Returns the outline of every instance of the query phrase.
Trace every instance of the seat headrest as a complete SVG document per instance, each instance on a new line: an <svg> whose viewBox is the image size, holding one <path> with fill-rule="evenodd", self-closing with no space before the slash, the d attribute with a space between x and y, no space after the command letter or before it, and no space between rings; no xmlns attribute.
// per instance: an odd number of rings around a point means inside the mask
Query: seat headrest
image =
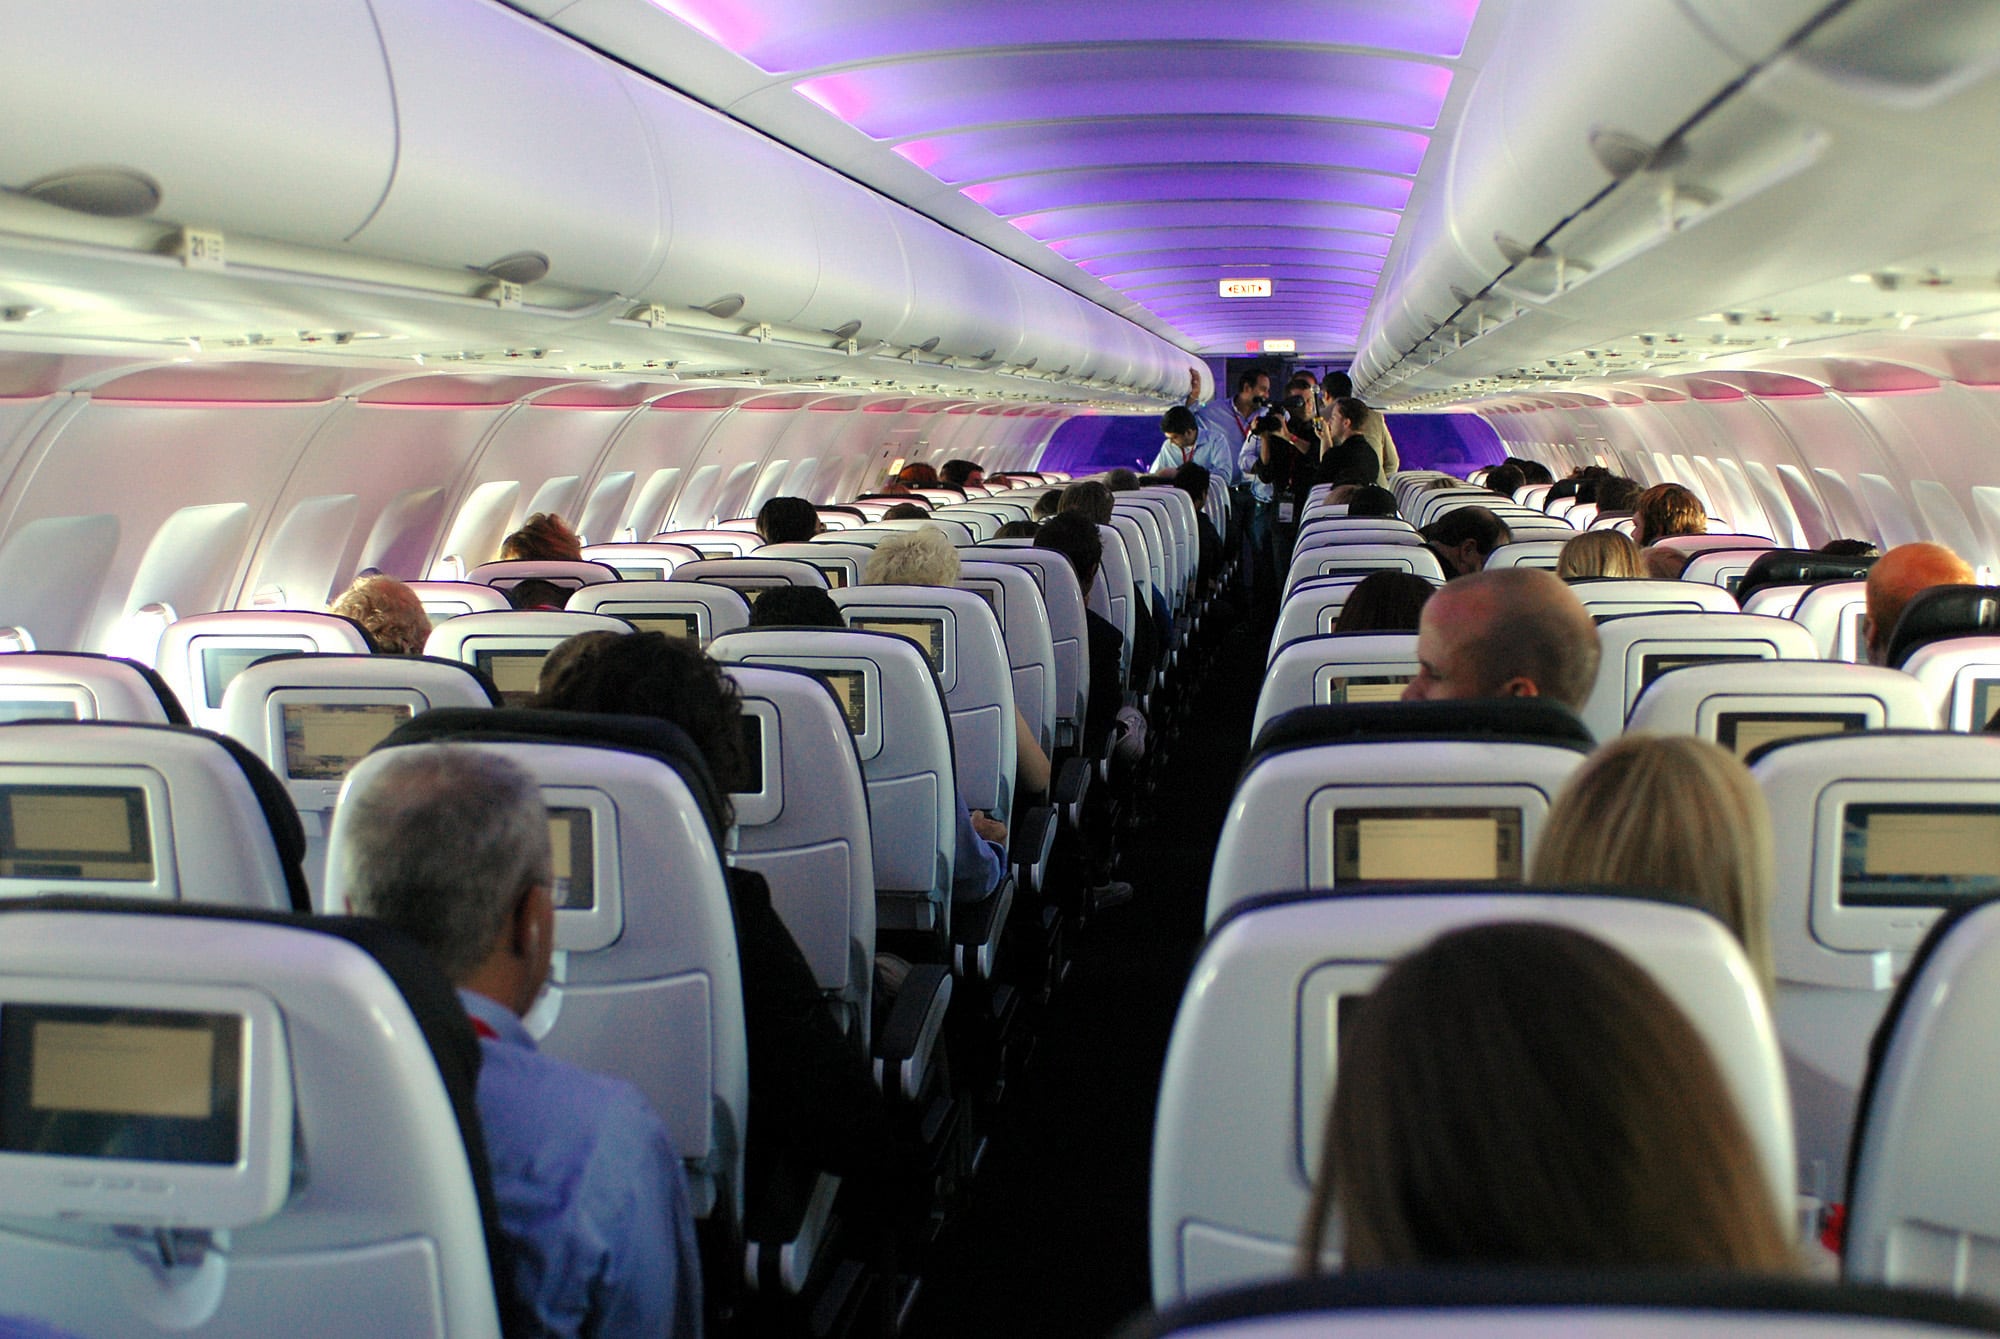
<svg viewBox="0 0 2000 1339"><path fill-rule="evenodd" d="M1572 710L1545 698L1502 698L1471 700L1323 705L1294 708L1269 722L1254 742L1248 763L1275 752L1323 744L1364 740L1374 742L1410 738L1444 738L1507 739L1569 747L1585 753L1595 747L1596 739Z"/></svg>
<svg viewBox="0 0 2000 1339"><path fill-rule="evenodd" d="M1920 592L1908 602L1891 633L1885 662L1892 667L1901 667L1917 648L1932 642L1965 635L1993 635L2000 632L2000 587L1969 585L1938 586Z"/></svg>
<svg viewBox="0 0 2000 1339"><path fill-rule="evenodd" d="M1864 578L1877 559L1873 557L1841 557L1809 550L1775 549L1760 554L1744 572L1735 589L1739 602L1747 602L1749 596L1762 587L1779 585L1808 584Z"/></svg>
<svg viewBox="0 0 2000 1339"><path fill-rule="evenodd" d="M1137 1319L1119 1331L1117 1339L1161 1339L1206 1331L1252 1333L1251 1322L1292 1317L1351 1313L1358 1332L1374 1332L1383 1312L1436 1313L1441 1324L1454 1312L1695 1312L1721 1319L1720 1313L1762 1317L1765 1325L1789 1316L1822 1318L1822 1323L1877 1320L1970 1333L1990 1333L2000 1327L2000 1309L1983 1302L1934 1292L1717 1271L1536 1269L1439 1266L1416 1269L1382 1269L1281 1280L1213 1293ZM1460 1333L1474 1333L1479 1317L1467 1315L1452 1327Z"/></svg>
<svg viewBox="0 0 2000 1339"><path fill-rule="evenodd" d="M720 850L724 843L721 794L711 776L705 758L686 733L674 724L652 717L558 711L527 708L436 708L413 717L384 738L374 751L414 744L451 742L564 744L607 748L654 757L678 771L701 807L705 821Z"/></svg>

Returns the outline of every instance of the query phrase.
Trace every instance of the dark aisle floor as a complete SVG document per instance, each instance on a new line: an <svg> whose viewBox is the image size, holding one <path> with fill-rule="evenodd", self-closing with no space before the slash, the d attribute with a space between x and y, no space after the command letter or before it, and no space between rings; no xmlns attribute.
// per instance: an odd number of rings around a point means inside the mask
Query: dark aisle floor
<svg viewBox="0 0 2000 1339"><path fill-rule="evenodd" d="M957 1216L940 1242L908 1329L913 1339L975 1339L980 1336L1074 1336L1097 1339L1148 1302L1147 1199L1156 1090L1176 1007L1200 939L1207 876L1234 781L1243 759L1263 664L1265 640L1240 628L1228 637L1171 752L1149 825L1126 835L1119 872L1138 892L1133 902L1104 914L1083 938L1072 975L1044 1021L1040 1046L1001 1114L968 1207Z"/></svg>

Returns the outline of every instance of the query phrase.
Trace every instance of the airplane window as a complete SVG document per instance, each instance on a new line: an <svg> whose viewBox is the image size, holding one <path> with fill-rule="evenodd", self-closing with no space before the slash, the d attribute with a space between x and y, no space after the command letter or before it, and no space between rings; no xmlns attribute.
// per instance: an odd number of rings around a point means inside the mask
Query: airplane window
<svg viewBox="0 0 2000 1339"><path fill-rule="evenodd" d="M1843 819L1839 900L1844 905L1860 907L1943 907L2000 895L2000 805L1855 804L1846 807Z"/></svg>

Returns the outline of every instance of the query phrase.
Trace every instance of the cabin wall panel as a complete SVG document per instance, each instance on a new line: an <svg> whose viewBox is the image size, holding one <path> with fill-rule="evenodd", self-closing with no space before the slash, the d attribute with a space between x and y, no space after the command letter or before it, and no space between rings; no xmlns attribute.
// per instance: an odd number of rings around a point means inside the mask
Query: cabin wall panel
<svg viewBox="0 0 2000 1339"><path fill-rule="evenodd" d="M546 406L527 401L498 421L471 465L470 484L493 479L519 480L523 486L516 512L508 518L508 529L518 527L532 511L555 511L573 526L579 522L586 477L595 477L600 457L634 411L627 408L582 408Z"/></svg>
<svg viewBox="0 0 2000 1339"><path fill-rule="evenodd" d="M707 464L706 441L727 412L724 408L700 409L666 407L672 403L665 400L635 415L607 450L600 465L600 472L631 469L649 480L627 521L642 540L661 530L677 528L676 509L691 487L709 492L701 466ZM679 472L662 480L656 471L671 467ZM661 486L668 490L664 499L655 495ZM657 516L643 517L641 511L658 511Z"/></svg>

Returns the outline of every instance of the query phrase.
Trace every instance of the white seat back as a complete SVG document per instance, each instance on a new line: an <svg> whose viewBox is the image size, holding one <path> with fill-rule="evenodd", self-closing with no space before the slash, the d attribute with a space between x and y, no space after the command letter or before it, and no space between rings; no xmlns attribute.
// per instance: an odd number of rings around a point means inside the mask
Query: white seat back
<svg viewBox="0 0 2000 1339"><path fill-rule="evenodd" d="M620 619L639 631L653 631L705 645L716 636L748 627L750 606L743 593L710 582L629 580L585 589L572 598L564 612L596 614Z"/></svg>
<svg viewBox="0 0 2000 1339"><path fill-rule="evenodd" d="M895 634L911 638L924 651L935 672L949 711L958 792L969 808L988 811L998 821L1010 822L1018 760L1012 675L1006 646L992 606L975 591L925 586L867 585L833 594L851 629Z"/></svg>
<svg viewBox="0 0 2000 1339"><path fill-rule="evenodd" d="M996 534L1002 523L998 517L988 510L960 503L940 507L933 512L934 517L951 521L970 529L975 543L991 538Z"/></svg>
<svg viewBox="0 0 2000 1339"><path fill-rule="evenodd" d="M0 655L0 723L34 720L106 720L157 724L188 723L183 707L158 671L134 661L89 653L25 651Z"/></svg>
<svg viewBox="0 0 2000 1339"><path fill-rule="evenodd" d="M1170 1040L1154 1131L1150 1234L1153 1300L1157 1306L1297 1270L1297 1232L1307 1210L1333 1084L1337 1010L1342 999L1366 995L1391 962L1452 929L1485 922L1522 921L1562 924L1601 939L1647 970L1706 1040L1749 1131L1782 1221L1793 1219L1791 1119L1782 1066L1765 1002L1738 944L1717 919L1690 908L1637 899L1521 892L1396 894L1380 890L1353 897L1284 899L1244 909L1214 928L1195 966Z"/></svg>
<svg viewBox="0 0 2000 1339"><path fill-rule="evenodd" d="M1761 586L1742 599L1742 612L1775 617L1792 617L1803 595L1812 588L1808 583Z"/></svg>
<svg viewBox="0 0 2000 1339"><path fill-rule="evenodd" d="M1516 539L1512 542L1498 546L1488 554L1484 567L1493 570L1515 567L1528 567L1556 571L1565 539Z"/></svg>
<svg viewBox="0 0 2000 1339"><path fill-rule="evenodd" d="M717 529L695 529L661 532L653 537L652 543L675 545L694 550L698 559L713 560L746 556L763 543L753 529L749 531Z"/></svg>
<svg viewBox="0 0 2000 1339"><path fill-rule="evenodd" d="M583 559L612 567L622 580L672 580L674 570L682 563L699 560L702 555L697 549L682 543L621 542L585 546L582 550Z"/></svg>
<svg viewBox="0 0 2000 1339"><path fill-rule="evenodd" d="M1118 494L1114 501L1114 522L1127 537L1128 546L1132 544L1133 529L1126 529L1127 523L1136 529L1141 546L1146 550L1152 583L1171 609L1178 610L1182 605L1187 587L1186 574L1172 535L1162 531L1158 518L1145 501L1132 494Z"/></svg>
<svg viewBox="0 0 2000 1339"><path fill-rule="evenodd" d="M1828 1201L1840 1197L1857 1094L1865 1074L1870 1044L1897 980L1932 924L1949 907L2000 893L2000 737L1893 732L1800 739L1768 750L1751 768L1768 805L1777 841L1771 927L1777 986L1774 1010L1791 1069L1797 1111L1802 1190Z"/></svg>
<svg viewBox="0 0 2000 1339"><path fill-rule="evenodd" d="M1298 547L1310 547L1325 544L1391 544L1420 545L1424 542L1417 530L1406 522L1394 518L1338 516L1307 520L1300 528L1296 542Z"/></svg>
<svg viewBox="0 0 2000 1339"><path fill-rule="evenodd" d="M1005 563L974 561L961 563L959 586L982 596L998 618L1012 676L1016 709L1045 754L1051 753L1056 741L1057 691L1054 644L1048 611L1035 577L1028 569Z"/></svg>
<svg viewBox="0 0 2000 1339"><path fill-rule="evenodd" d="M416 595L434 625L446 619L471 613L504 611L513 608L503 591L493 586L466 581L415 581L406 583Z"/></svg>
<svg viewBox="0 0 2000 1339"><path fill-rule="evenodd" d="M1435 553L1420 545L1396 544L1326 544L1310 548L1302 547L1295 552L1285 583L1286 594L1307 579L1329 575L1363 575L1376 570L1400 570L1441 582L1446 576Z"/></svg>
<svg viewBox="0 0 2000 1339"><path fill-rule="evenodd" d="M493 683L507 705L524 706L537 692L541 666L550 651L570 637L589 631L632 632L633 624L599 614L572 611L526 610L466 615L436 626L425 643L425 655L468 664Z"/></svg>
<svg viewBox="0 0 2000 1339"><path fill-rule="evenodd" d="M871 1030L876 928L874 869L866 785L841 707L825 683L802 671L735 665L724 671L741 692L744 718L755 766L752 787L732 794L738 837L733 864L760 873L769 885L772 902L844 1025L866 1041Z"/></svg>
<svg viewBox="0 0 2000 1339"><path fill-rule="evenodd" d="M1697 550L1682 572L1681 580L1717 585L1734 594L1741 579L1758 557L1773 547L1767 542L1757 546L1731 547L1712 546ZM1673 540L1663 540L1658 547L1667 548L1673 545Z"/></svg>
<svg viewBox="0 0 2000 1339"><path fill-rule="evenodd" d="M1777 738L1885 729L1935 729L1935 712L1916 680L1903 671L1825 661L1761 660L1692 665L1660 676L1643 690L1629 712L1626 729L1636 732L1695 735L1721 744L1741 757Z"/></svg>
<svg viewBox="0 0 2000 1339"><path fill-rule="evenodd" d="M1902 668L1921 686L1936 720L1951 731L1984 731L2000 712L2000 636L1982 635L1944 638L1917 646L1903 661Z"/></svg>
<svg viewBox="0 0 2000 1339"><path fill-rule="evenodd" d="M1735 613L1741 611L1733 596L1716 586L1681 580L1658 580L1646 578L1600 578L1570 581L1570 588L1592 616L1600 619L1642 613L1688 612L1695 613Z"/></svg>
<svg viewBox="0 0 2000 1339"><path fill-rule="evenodd" d="M1123 669L1129 681L1130 657L1138 618L1148 616L1139 601L1143 596L1135 581L1136 568L1130 556L1123 536L1112 526L1098 526L1103 555L1097 579L1086 596L1088 608L1111 623L1124 637Z"/></svg>
<svg viewBox="0 0 2000 1339"><path fill-rule="evenodd" d="M1028 573L1035 582L1047 620L1053 658L1053 690L1056 743L1071 747L1080 740L1089 698L1089 658L1085 600L1068 559L1053 551L1031 547L984 545L962 551L961 574L973 563L991 563L1015 567ZM1024 696L1017 680L1017 707Z"/></svg>
<svg viewBox="0 0 2000 1339"><path fill-rule="evenodd" d="M1417 672L1416 633L1359 633L1313 636L1294 640L1278 651L1268 666L1253 718L1253 740L1270 720L1288 710L1306 705L1400 700L1403 688Z"/></svg>
<svg viewBox="0 0 2000 1339"><path fill-rule="evenodd" d="M451 986L408 942L371 923L180 914L124 907L94 911L19 905L0 913L0 997L9 1026L34 1030L18 1078L54 1030L36 1019L51 1010L81 1051L105 1034L93 1073L165 1093L158 1065L179 1063L195 1093L227 1095L201 1115L171 1118L74 1113L19 1135L0 1172L0 1268L9 1280L7 1307L87 1335L272 1335L341 1332L430 1337L499 1334L501 1316L485 1224L494 1210L473 1094L478 1048ZM159 1035L151 1072L132 1072L134 1035ZM216 1163L130 1157L146 1149L211 1152ZM8 1092L9 1109L30 1110L28 1092Z"/></svg>
<svg viewBox="0 0 2000 1339"><path fill-rule="evenodd" d="M829 589L836 589L858 585L872 549L863 545L808 541L766 545L751 555L756 559L780 559L807 563L818 571Z"/></svg>
<svg viewBox="0 0 2000 1339"><path fill-rule="evenodd" d="M284 610L233 610L185 617L169 625L163 632L155 666L195 725L216 730L222 728L221 698L231 676L263 656L288 653L368 654L374 650L359 624L331 614Z"/></svg>
<svg viewBox="0 0 2000 1339"><path fill-rule="evenodd" d="M1610 739L1622 731L1632 704L1655 678L1683 666L1714 661L1782 659L1812 660L1816 650L1809 635L1793 621L1733 613L1646 613L1607 618L1598 625L1601 654L1595 685L1580 714L1597 738ZM1710 590L1729 598L1716 587L1688 586L1692 589Z"/></svg>
<svg viewBox="0 0 2000 1339"><path fill-rule="evenodd" d="M1887 1020L1860 1116L1844 1262L1847 1277L2000 1300L2000 1167L1993 1154L1993 1114L2000 1087L2000 903L1990 903L1960 918L1912 968L1915 978Z"/></svg>
<svg viewBox="0 0 2000 1339"><path fill-rule="evenodd" d="M739 592L751 603L764 590L782 586L797 586L828 590L830 584L818 567L801 560L767 557L760 552L754 556L731 559L705 560L683 564L676 570L675 581L714 584Z"/></svg>
<svg viewBox="0 0 2000 1339"><path fill-rule="evenodd" d="M309 893L301 867L304 845L297 815L272 773L250 750L233 740L187 726L92 722L28 722L0 728L0 899L69 893L271 910L309 909Z"/></svg>
<svg viewBox="0 0 2000 1339"><path fill-rule="evenodd" d="M951 729L941 688L925 654L903 637L845 629L753 629L719 637L708 650L723 665L775 666L809 671L826 680L843 706L867 787L879 929L949 932L952 877L956 852L956 798Z"/></svg>
<svg viewBox="0 0 2000 1339"><path fill-rule="evenodd" d="M467 574L466 581L508 591L525 581L536 580L546 581L568 590L620 579L620 573L608 565L592 561L540 560L496 560L477 566Z"/></svg>
<svg viewBox="0 0 2000 1339"><path fill-rule="evenodd" d="M1790 617L1808 630L1817 645L1819 658L1860 663L1867 662L1867 647L1861 631L1861 621L1866 612L1865 580L1816 583L1802 594Z"/></svg>
<svg viewBox="0 0 2000 1339"><path fill-rule="evenodd" d="M396 746L445 742L500 753L536 778L548 805L555 846L556 960L546 994L525 1020L543 1050L576 1065L632 1082L662 1118L685 1165L695 1214L707 1218L721 1205L724 1223L742 1222L742 1141L747 1119L747 1055L735 931L724 870L713 833L713 798L705 766L685 736L666 723L556 712L442 709L413 722L351 771L348 786L364 787ZM349 893L341 879L348 807L335 810L323 907L342 908Z"/></svg>
<svg viewBox="0 0 2000 1339"><path fill-rule="evenodd" d="M1762 536L1716 531L1701 534L1670 536L1656 541L1652 546L1670 550L1690 556L1721 550L1769 550L1778 547L1771 539Z"/></svg>

